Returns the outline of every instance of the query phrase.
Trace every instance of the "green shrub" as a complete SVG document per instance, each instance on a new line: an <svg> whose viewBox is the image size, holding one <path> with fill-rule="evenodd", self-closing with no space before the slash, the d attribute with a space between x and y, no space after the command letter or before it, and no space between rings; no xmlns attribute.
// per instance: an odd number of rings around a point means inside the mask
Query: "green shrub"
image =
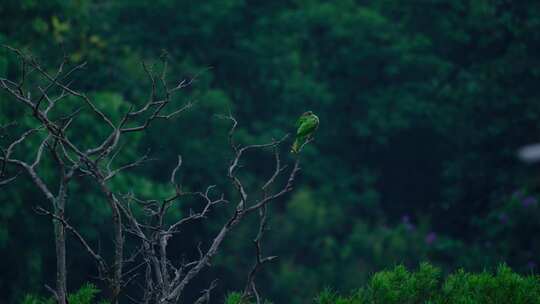
<svg viewBox="0 0 540 304"><path fill-rule="evenodd" d="M22 304L54 304L54 300L52 298L48 298L48 299L34 295L26 295L22 302Z"/></svg>
<svg viewBox="0 0 540 304"><path fill-rule="evenodd" d="M390 271L382 271L374 274L367 286L358 290L349 296L343 296L328 289L319 294L315 299L315 304L540 304L540 277L536 275L523 276L515 273L505 265L501 265L494 274L489 272L475 273L468 273L460 269L456 273L449 275L443 282L440 270L424 262L416 272L409 271L403 266L398 266Z"/></svg>
<svg viewBox="0 0 540 304"><path fill-rule="evenodd" d="M225 301L225 304L241 304L242 296L242 294L237 292L233 292L229 294L228 294Z"/></svg>
<svg viewBox="0 0 540 304"><path fill-rule="evenodd" d="M95 303L94 300L96 296L99 292L100 290L96 288L96 286L92 284L88 283L84 285L83 285L78 291L73 294L68 295L68 300L70 304L91 304Z"/></svg>
<svg viewBox="0 0 540 304"><path fill-rule="evenodd" d="M364 303L363 294L361 291L357 292L350 296L340 296L339 294L328 288L321 292L315 299L315 304L347 304Z"/></svg>
<svg viewBox="0 0 540 304"><path fill-rule="evenodd" d="M98 303L96 297L100 291L96 286L90 283L87 283L74 293L68 294L68 302L71 304L91 304ZM54 304L55 302L53 298L45 298L34 295L27 295L22 302L22 304ZM109 302L98 302L101 304L106 304Z"/></svg>
<svg viewBox="0 0 540 304"><path fill-rule="evenodd" d="M314 304L540 304L540 275L519 275L505 265L500 265L495 273L485 271L480 273L468 273L461 269L443 279L440 269L426 263L422 263L417 271L411 271L400 265L389 271L383 271L373 274L367 286L358 289L349 295L342 295L328 288L322 291L314 300ZM69 295L69 304L91 304L98 303L96 297L100 291L92 284L85 284L77 291ZM254 300L242 299L242 293L232 292L227 295L223 304L255 304ZM54 300L50 298L43 298L32 295L27 295L21 304L54 304ZM264 304L272 304L265 300Z"/></svg>
<svg viewBox="0 0 540 304"><path fill-rule="evenodd" d="M467 273L462 270L448 277L442 288L442 294L447 303L455 303L459 304L464 303L488 303L495 304L518 303L540 303L540 276L521 276L513 272L507 266L501 265L495 275L485 272L478 274L473 274Z"/></svg>
<svg viewBox="0 0 540 304"><path fill-rule="evenodd" d="M436 268L428 264L422 264L417 272L410 272L403 266L397 266L393 271L383 271L375 274L365 292L372 303L398 304L417 303L425 303L436 296L439 288L440 275L440 271Z"/></svg>
<svg viewBox="0 0 540 304"><path fill-rule="evenodd" d="M242 293L236 292L232 292L228 294L225 300L225 304L254 304L254 302L252 300L242 299ZM271 302L265 301L264 300L264 304L272 304Z"/></svg>

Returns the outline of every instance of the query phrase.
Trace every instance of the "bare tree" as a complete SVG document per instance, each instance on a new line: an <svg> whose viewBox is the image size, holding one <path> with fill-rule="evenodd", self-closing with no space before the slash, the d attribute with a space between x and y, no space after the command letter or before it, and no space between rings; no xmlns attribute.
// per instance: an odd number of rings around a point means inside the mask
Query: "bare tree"
<svg viewBox="0 0 540 304"><path fill-rule="evenodd" d="M133 105L116 121L85 94L74 88L72 76L84 68L85 63L70 67L66 55L52 73L45 68L33 57L18 49L8 47L18 58L22 67L18 81L0 77L0 86L18 105L28 108L34 124L0 150L0 186L6 185L16 178L17 174L7 177L8 166L12 166L25 173L50 203L50 207L36 206L36 212L50 217L53 222L57 263L56 268L56 288L49 288L59 304L64 304L67 300L66 234L70 232L91 257L95 260L100 278L109 285L111 302L116 303L126 286L135 282L136 277L143 277L142 295L122 295L137 303L178 303L189 283L207 267L232 229L249 215L259 213L259 231L254 241L256 250L256 263L250 272L244 294L245 299L254 295L260 303L254 280L255 275L263 264L276 257L262 257L261 242L267 220L268 204L291 191L299 168L298 158L290 169L282 164L279 147L285 142L287 136L269 143L241 146L235 143L234 138L237 122L231 114L220 117L231 122L229 142L233 155L225 178L229 180L238 197L233 213L210 242L210 246L204 250L199 246L200 256L195 260L178 262L167 252L169 242L184 226L196 221L204 220L217 207L230 203L223 193L218 193L215 186L208 186L205 190L197 192L185 192L175 180L183 162L180 156L172 169L170 185L174 192L172 196L161 201L140 197L135 193L119 193L111 186L111 182L119 173L141 165L150 160L147 154L129 163L114 167L116 155L122 152L120 142L125 134L146 131L155 120L170 120L193 106L191 101L171 110L174 95L193 82L193 78L181 80L170 87L167 77L167 58L163 56L163 65L159 71L154 71L154 67L142 64L150 83L148 100L139 108ZM114 254L112 260L107 262L66 217L68 198L72 196L69 190L71 183L79 182L82 175L98 186L104 200L110 208L113 227ZM259 193L249 193L237 173L241 162L247 151L271 149L274 155L274 171L262 186ZM92 113L95 123L108 128L110 132L97 143L91 146L85 146L69 136L73 124L82 112ZM188 196L197 198L202 202L199 209L174 222L167 221L167 214L175 202ZM34 159L24 159L14 152L23 142L36 139L39 143ZM58 177L55 181L45 180L40 170L45 154L53 160ZM82 106L76 110L59 116L50 114L61 109L58 105L67 98L78 100ZM195 303L207 303L216 284L214 280ZM126 252L126 241L138 244L133 252ZM0 130L5 133L10 124ZM144 212L133 212L137 207Z"/></svg>

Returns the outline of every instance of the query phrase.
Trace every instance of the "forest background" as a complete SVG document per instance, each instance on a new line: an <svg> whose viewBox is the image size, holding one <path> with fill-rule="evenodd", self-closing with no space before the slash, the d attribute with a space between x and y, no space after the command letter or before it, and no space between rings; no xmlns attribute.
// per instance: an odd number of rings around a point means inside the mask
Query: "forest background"
<svg viewBox="0 0 540 304"><path fill-rule="evenodd" d="M56 64L65 50L71 64L89 62L76 84L110 112L121 111L129 101L146 100L148 82L140 61L155 62L166 52L170 62L170 75L197 79L183 91L177 102L195 101L195 106L176 120L152 126L144 138L135 138L126 148L134 154L148 149L156 160L123 176L117 187L142 191L150 196L163 196L173 160L179 152L184 158L181 181L188 190L214 184L228 192L223 176L230 154L227 144L228 127L215 116L232 112L238 121L238 141L257 144L295 131L296 118L307 109L316 112L322 122L315 140L302 150L302 171L292 194L272 205L265 245L268 254L280 256L258 275L262 295L278 303L303 303L328 285L342 291L358 287L374 272L401 263L413 267L426 260L449 272L461 267L471 271L493 269L502 261L521 273L538 272L540 251L540 207L538 203L538 167L523 164L515 158L518 147L540 140L540 2L534 1L477 0L439 1L332 1L312 0L280 1L212 0L198 2L165 0L71 1L2 0L0 4L0 43L27 50L47 66ZM0 297L13 304L30 292L46 294L43 284L54 281L54 246L51 220L35 213L33 208L46 200L22 175L14 183L0 189ZM234 237L228 240L206 276L219 278L218 295L242 288L253 259L251 239L258 223L254 221L239 226ZM96 192L90 187L78 190L84 197L70 207L69 218L92 243L102 243L102 252L110 251L110 212L105 204L96 204ZM91 280L96 267L77 243L72 241L68 261L70 291ZM170 246L195 253L198 242L214 235L224 217L219 215L200 225L192 226L183 240ZM24 113L16 108L6 93L0 93L0 125L24 120ZM243 178L254 186L268 170L270 154L251 159L252 169ZM16 75L19 61L5 48L0 51L0 75ZM104 132L91 124L81 138Z"/></svg>

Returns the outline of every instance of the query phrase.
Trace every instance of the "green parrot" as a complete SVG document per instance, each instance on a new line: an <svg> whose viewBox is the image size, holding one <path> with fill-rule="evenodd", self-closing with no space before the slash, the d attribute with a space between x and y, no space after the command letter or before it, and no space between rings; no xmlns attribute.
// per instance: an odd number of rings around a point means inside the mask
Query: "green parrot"
<svg viewBox="0 0 540 304"><path fill-rule="evenodd" d="M307 111L301 115L297 122L297 129L296 138L293 144L291 149L291 153L298 153L301 147L307 140L311 139L319 124L319 118L311 111Z"/></svg>

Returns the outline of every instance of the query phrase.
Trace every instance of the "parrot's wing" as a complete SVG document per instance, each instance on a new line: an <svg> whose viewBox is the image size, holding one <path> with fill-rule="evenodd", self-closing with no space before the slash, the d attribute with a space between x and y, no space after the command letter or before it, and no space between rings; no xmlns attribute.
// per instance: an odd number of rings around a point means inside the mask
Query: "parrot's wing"
<svg viewBox="0 0 540 304"><path fill-rule="evenodd" d="M300 116L297 121L296 123L296 127L299 128L306 119L306 117L304 116Z"/></svg>
<svg viewBox="0 0 540 304"><path fill-rule="evenodd" d="M297 131L297 136L301 136L302 137L310 134L316 129L318 124L317 120L311 119L307 119L307 120L303 122L300 126Z"/></svg>

